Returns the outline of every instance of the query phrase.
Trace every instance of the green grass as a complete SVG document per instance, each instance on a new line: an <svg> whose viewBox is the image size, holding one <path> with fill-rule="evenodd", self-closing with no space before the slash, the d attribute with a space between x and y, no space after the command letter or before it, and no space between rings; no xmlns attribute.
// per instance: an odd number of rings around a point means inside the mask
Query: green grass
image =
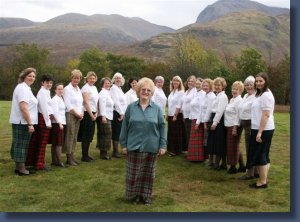
<svg viewBox="0 0 300 222"><path fill-rule="evenodd" d="M124 201L125 159L114 159L110 161L99 160L99 153L95 146L95 140L91 146L91 155L98 158L94 163L83 163L77 167L70 167L66 169L54 168L49 173L39 172L34 175L26 177L20 177L13 174L14 164L9 155L11 140L11 127L8 121L10 110L10 102L1 102L0 103L0 111L1 115L0 126L0 211L5 212L290 212L290 113L275 113L276 128L271 149L271 167L269 177L269 189L255 190L248 188L249 181L240 181L236 179L243 174L230 175L226 173L207 169L203 163L192 163L187 161L184 155L171 158L167 156L159 158L154 186L153 204L149 206L128 204ZM76 154L78 160L81 155L81 149L78 143ZM50 147L47 147L46 160L50 163Z"/></svg>

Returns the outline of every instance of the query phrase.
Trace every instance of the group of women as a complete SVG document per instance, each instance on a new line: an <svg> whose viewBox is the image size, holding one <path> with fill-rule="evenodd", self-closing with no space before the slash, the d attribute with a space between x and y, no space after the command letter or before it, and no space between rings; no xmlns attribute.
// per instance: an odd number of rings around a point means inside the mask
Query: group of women
<svg viewBox="0 0 300 222"><path fill-rule="evenodd" d="M180 76L174 76L170 83L170 93L167 98L163 90L164 80L163 76L157 76L153 81L148 78L137 79L133 78L129 80L129 91L124 93L121 87L126 83L121 73L115 73L112 79L105 77L101 79L100 84L101 89L99 93L96 87L97 75L93 72L88 72L85 78L85 85L80 89L78 85L83 77L81 71L76 69L71 72L71 81L65 88L62 83L55 84L55 96L51 99L50 92L53 82L51 76L47 75L42 76L41 87L36 97L32 94L30 86L34 83L37 71L33 68L27 68L20 73L18 86L14 89L10 119L13 135L11 151L11 156L16 164L15 173L21 176L33 173L37 170L49 170L45 163L45 152L47 143L51 143L52 166L66 167L61 160L61 152L66 153L68 165L75 166L80 165L74 156L77 141L82 143L82 162L90 162L95 159L88 155L97 122L97 147L100 151L100 158L104 160L112 159L108 151L113 144L112 157L120 158L119 149L119 142L123 147L122 151L126 156L126 199L135 203L142 202L147 205L151 203L152 187L156 166L157 157L168 151L168 155L172 157L186 152L188 161L203 161L207 159L210 167L214 169L225 169L230 165L228 173L247 172L240 179L247 180L259 175L258 181L250 186L254 188L266 188L268 171L270 166L269 151L274 130L274 98L268 86L268 77L266 73L260 73L255 77L249 76L243 83L239 81L234 82L231 88L232 95L229 101L225 93L226 83L225 79L220 77L213 80L197 78L191 75L186 82L186 91ZM247 160L246 167L243 161L240 149L240 140L243 128L245 132ZM247 94L241 97L245 86ZM168 123L168 129L166 133L165 117ZM235 168L239 162L239 169ZM168 110L166 114L166 105Z"/></svg>

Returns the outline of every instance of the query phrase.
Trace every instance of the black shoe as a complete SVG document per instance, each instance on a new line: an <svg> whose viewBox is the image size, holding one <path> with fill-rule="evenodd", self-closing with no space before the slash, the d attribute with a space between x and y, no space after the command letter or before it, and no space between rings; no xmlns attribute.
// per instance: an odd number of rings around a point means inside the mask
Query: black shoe
<svg viewBox="0 0 300 222"><path fill-rule="evenodd" d="M146 198L144 201L144 205L148 205L147 206L151 205L151 199L150 198Z"/></svg>
<svg viewBox="0 0 300 222"><path fill-rule="evenodd" d="M237 171L238 172L246 172L246 167L244 166L240 166Z"/></svg>
<svg viewBox="0 0 300 222"><path fill-rule="evenodd" d="M56 163L55 166L62 167L62 168L66 168L66 167L61 161L60 163Z"/></svg>
<svg viewBox="0 0 300 222"><path fill-rule="evenodd" d="M227 170L227 166L221 165L216 169L219 170Z"/></svg>
<svg viewBox="0 0 300 222"><path fill-rule="evenodd" d="M122 157L118 154L113 154L112 157L116 158L120 158Z"/></svg>
<svg viewBox="0 0 300 222"><path fill-rule="evenodd" d="M30 171L29 173L23 173L16 169L15 168L14 173L20 176L26 176L30 175Z"/></svg>
<svg viewBox="0 0 300 222"><path fill-rule="evenodd" d="M85 162L92 162L92 160L87 157L85 157L80 159L82 160L80 161ZM75 160L74 162L78 164Z"/></svg>
<svg viewBox="0 0 300 222"><path fill-rule="evenodd" d="M257 185L256 182L254 183L249 185L250 188L260 189L261 188L268 188L268 185L267 184Z"/></svg>
<svg viewBox="0 0 300 222"><path fill-rule="evenodd" d="M235 174L239 171L235 168L237 167L233 167L231 166L227 172L229 174Z"/></svg>
<svg viewBox="0 0 300 222"><path fill-rule="evenodd" d="M257 173L255 174L254 175L255 178L259 178L259 174Z"/></svg>
<svg viewBox="0 0 300 222"><path fill-rule="evenodd" d="M172 157L176 156L176 154L172 152L168 152L168 156Z"/></svg>
<svg viewBox="0 0 300 222"><path fill-rule="evenodd" d="M111 157L109 156L104 156L99 158L102 158L100 159L107 160L111 160Z"/></svg>
<svg viewBox="0 0 300 222"><path fill-rule="evenodd" d="M95 159L89 156L87 157L92 161L96 160Z"/></svg>

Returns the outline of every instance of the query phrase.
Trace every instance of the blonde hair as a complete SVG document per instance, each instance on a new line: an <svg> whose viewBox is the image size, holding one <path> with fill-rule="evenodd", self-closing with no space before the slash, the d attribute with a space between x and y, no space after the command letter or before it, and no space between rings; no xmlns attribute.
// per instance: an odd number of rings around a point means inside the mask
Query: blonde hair
<svg viewBox="0 0 300 222"><path fill-rule="evenodd" d="M85 84L90 76L94 76L97 82L97 78L98 80L96 73L92 71L89 71L86 76L85 78L84 76L84 82Z"/></svg>
<svg viewBox="0 0 300 222"><path fill-rule="evenodd" d="M73 78L75 76L79 76L81 80L82 78L82 74L80 70L76 69L74 69L71 73L71 78Z"/></svg>
<svg viewBox="0 0 300 222"><path fill-rule="evenodd" d="M232 87L230 88L237 87L240 93L241 94L244 90L244 84L240 81L235 81L232 85Z"/></svg>
<svg viewBox="0 0 300 222"><path fill-rule="evenodd" d="M112 78L112 82L114 85L115 81L116 76L117 77L121 77L121 86L123 86L125 82L125 80L122 74L118 72L117 73L116 72Z"/></svg>
<svg viewBox="0 0 300 222"><path fill-rule="evenodd" d="M192 75L188 77L184 85L185 85L186 88L188 88L188 82L189 80L193 80L194 81L194 85L195 87L196 77L193 75Z"/></svg>
<svg viewBox="0 0 300 222"><path fill-rule="evenodd" d="M181 78L179 77L181 76L174 76L170 82L170 92L172 92L174 90L173 83L174 80L178 80L180 83L178 90L180 91L184 91L185 89Z"/></svg>
<svg viewBox="0 0 300 222"><path fill-rule="evenodd" d="M213 91L214 87L214 81L212 80L213 79L207 78L203 80L202 85L205 83L207 83L209 86L209 91Z"/></svg>
<svg viewBox="0 0 300 222"><path fill-rule="evenodd" d="M144 77L138 81L136 88L136 93L138 98L139 98L140 92L143 86L148 85L150 86L151 91L151 95L153 95L154 91L154 83L150 78Z"/></svg>
<svg viewBox="0 0 300 222"><path fill-rule="evenodd" d="M222 77L218 77L213 80L214 84L214 86L217 82L221 83L221 84L223 88L224 91L227 85L226 80Z"/></svg>

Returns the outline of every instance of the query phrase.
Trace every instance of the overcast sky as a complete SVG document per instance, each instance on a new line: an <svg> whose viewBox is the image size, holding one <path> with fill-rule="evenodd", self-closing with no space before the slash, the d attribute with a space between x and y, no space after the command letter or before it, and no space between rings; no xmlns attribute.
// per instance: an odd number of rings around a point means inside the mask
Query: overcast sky
<svg viewBox="0 0 300 222"><path fill-rule="evenodd" d="M207 6L217 1L218 0L0 0L0 17L12 17L25 18L37 22L43 22L60 15L72 12L88 15L97 14L119 14L128 17L139 17L155 24L168 26L172 28L177 29L195 22L200 12ZM286 8L290 8L290 0L257 0L255 1L266 5Z"/></svg>

